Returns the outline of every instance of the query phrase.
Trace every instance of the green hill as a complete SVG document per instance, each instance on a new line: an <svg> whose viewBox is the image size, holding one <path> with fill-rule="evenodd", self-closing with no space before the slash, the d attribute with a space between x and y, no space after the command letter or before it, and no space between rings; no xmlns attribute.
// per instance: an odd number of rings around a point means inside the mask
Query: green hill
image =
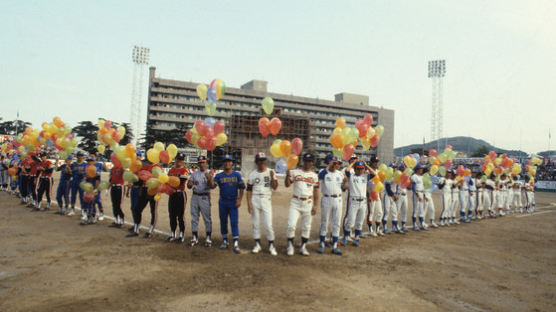
<svg viewBox="0 0 556 312"><path fill-rule="evenodd" d="M512 150L508 150L496 147L483 140L470 137L460 136L456 137L446 138L425 143L426 144L415 144L399 147L394 149L394 155L398 157L402 157L410 153L414 149L422 149L423 147L426 149L437 149L440 154L447 144L452 145L454 151L462 152L471 155L475 151L483 146L485 146L489 151L493 150L497 153L504 153L512 157L526 157L529 155L522 151Z"/></svg>

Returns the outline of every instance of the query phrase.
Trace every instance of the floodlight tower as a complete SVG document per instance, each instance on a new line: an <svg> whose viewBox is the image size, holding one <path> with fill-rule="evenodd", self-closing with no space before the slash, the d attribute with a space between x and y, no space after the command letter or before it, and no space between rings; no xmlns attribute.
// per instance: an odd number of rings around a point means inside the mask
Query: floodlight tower
<svg viewBox="0 0 556 312"><path fill-rule="evenodd" d="M144 128L146 124L146 121L143 117L143 108L144 104L142 94L144 77L149 61L150 48L135 46L134 45L132 55L132 60L134 64L133 73L130 115L130 124L134 132L135 137L134 140L135 145L137 145L138 137L144 132Z"/></svg>
<svg viewBox="0 0 556 312"><path fill-rule="evenodd" d="M428 62L428 78L431 78L432 82L432 98L431 121L431 141L436 140L440 140L443 135L443 92L442 88L443 84L443 78L446 72L446 67L445 60L435 60ZM437 150L438 148L439 142L437 142Z"/></svg>

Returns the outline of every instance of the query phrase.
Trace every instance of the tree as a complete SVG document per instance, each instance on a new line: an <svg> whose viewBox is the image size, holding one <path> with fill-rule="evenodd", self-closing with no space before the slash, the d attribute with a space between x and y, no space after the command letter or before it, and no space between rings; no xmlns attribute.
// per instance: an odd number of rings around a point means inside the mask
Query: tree
<svg viewBox="0 0 556 312"><path fill-rule="evenodd" d="M187 130L186 124L177 125L176 129L170 130L160 130L154 128L155 122L150 120L147 124L146 135L140 139L140 143L139 144L143 149L147 150L153 146L155 142L163 142L166 146L170 144L175 144L179 148L183 148L189 146L191 146L185 138L185 134Z"/></svg>
<svg viewBox="0 0 556 312"><path fill-rule="evenodd" d="M74 136L80 138L80 142L77 146L88 153L95 153L97 149L97 134L98 128L96 124L94 124L90 121L80 121L78 125L72 128L72 132Z"/></svg>
<svg viewBox="0 0 556 312"><path fill-rule="evenodd" d="M32 125L30 122L26 122L21 120L16 120L12 121L5 121L0 123L0 134L11 135L16 135L24 132L25 128Z"/></svg>
<svg viewBox="0 0 556 312"><path fill-rule="evenodd" d="M489 153L489 150L487 146L483 145L482 146L475 150L471 156L472 157L483 157Z"/></svg>

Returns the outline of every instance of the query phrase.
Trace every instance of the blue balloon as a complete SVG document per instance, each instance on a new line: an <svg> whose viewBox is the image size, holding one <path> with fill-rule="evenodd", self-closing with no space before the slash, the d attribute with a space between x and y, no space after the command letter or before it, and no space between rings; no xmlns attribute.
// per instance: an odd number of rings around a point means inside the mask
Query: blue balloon
<svg viewBox="0 0 556 312"><path fill-rule="evenodd" d="M287 169L287 163L283 160L279 160L276 164L275 170L277 174L282 174L286 173Z"/></svg>
<svg viewBox="0 0 556 312"><path fill-rule="evenodd" d="M208 117L204 119L205 124L206 124L212 127L214 125L215 121L215 119L211 117Z"/></svg>
<svg viewBox="0 0 556 312"><path fill-rule="evenodd" d="M46 140L47 145L51 147L55 144L54 143L51 139L47 139L49 140Z"/></svg>
<svg viewBox="0 0 556 312"><path fill-rule="evenodd" d="M418 162L420 158L420 157L418 153L414 153L413 155L412 153L413 158L415 158Z"/></svg>
<svg viewBox="0 0 556 312"><path fill-rule="evenodd" d="M217 93L216 89L212 88L209 88L207 92L207 98L212 102L216 102L217 100Z"/></svg>

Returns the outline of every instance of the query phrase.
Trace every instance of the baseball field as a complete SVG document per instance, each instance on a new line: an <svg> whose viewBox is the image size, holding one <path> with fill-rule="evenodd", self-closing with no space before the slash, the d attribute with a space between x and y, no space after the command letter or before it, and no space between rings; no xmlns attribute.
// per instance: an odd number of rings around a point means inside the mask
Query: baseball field
<svg viewBox="0 0 556 312"><path fill-rule="evenodd" d="M311 257L285 256L287 214L291 188L285 189L282 181L273 196L274 220L279 256L273 257L266 251L256 255L249 253L252 246L251 220L245 202L240 209L240 243L243 254L237 255L230 250L220 250L218 207L212 206L215 245L211 248L164 242L169 227L166 195L159 203L157 228L161 231L152 239L126 237L126 229L108 228L111 220L107 219L95 225L79 226L79 213L72 217L55 215L56 203L49 212L34 212L20 204L18 199L4 192L0 193L0 311L554 311L556 301L556 193L536 193L537 212L530 214L517 214L422 232L410 232L406 235L391 234L384 237L363 239L360 247L344 246L344 256L316 253L317 244L310 244ZM320 212L313 218L311 239L318 239ZM107 215L112 215L109 197L103 193L103 201ZM190 237L190 217L188 208L186 214L187 241ZM127 221L131 221L128 198L124 204ZM150 219L148 207L143 214L143 224L147 225ZM440 205L439 196L434 195L438 215Z"/></svg>

